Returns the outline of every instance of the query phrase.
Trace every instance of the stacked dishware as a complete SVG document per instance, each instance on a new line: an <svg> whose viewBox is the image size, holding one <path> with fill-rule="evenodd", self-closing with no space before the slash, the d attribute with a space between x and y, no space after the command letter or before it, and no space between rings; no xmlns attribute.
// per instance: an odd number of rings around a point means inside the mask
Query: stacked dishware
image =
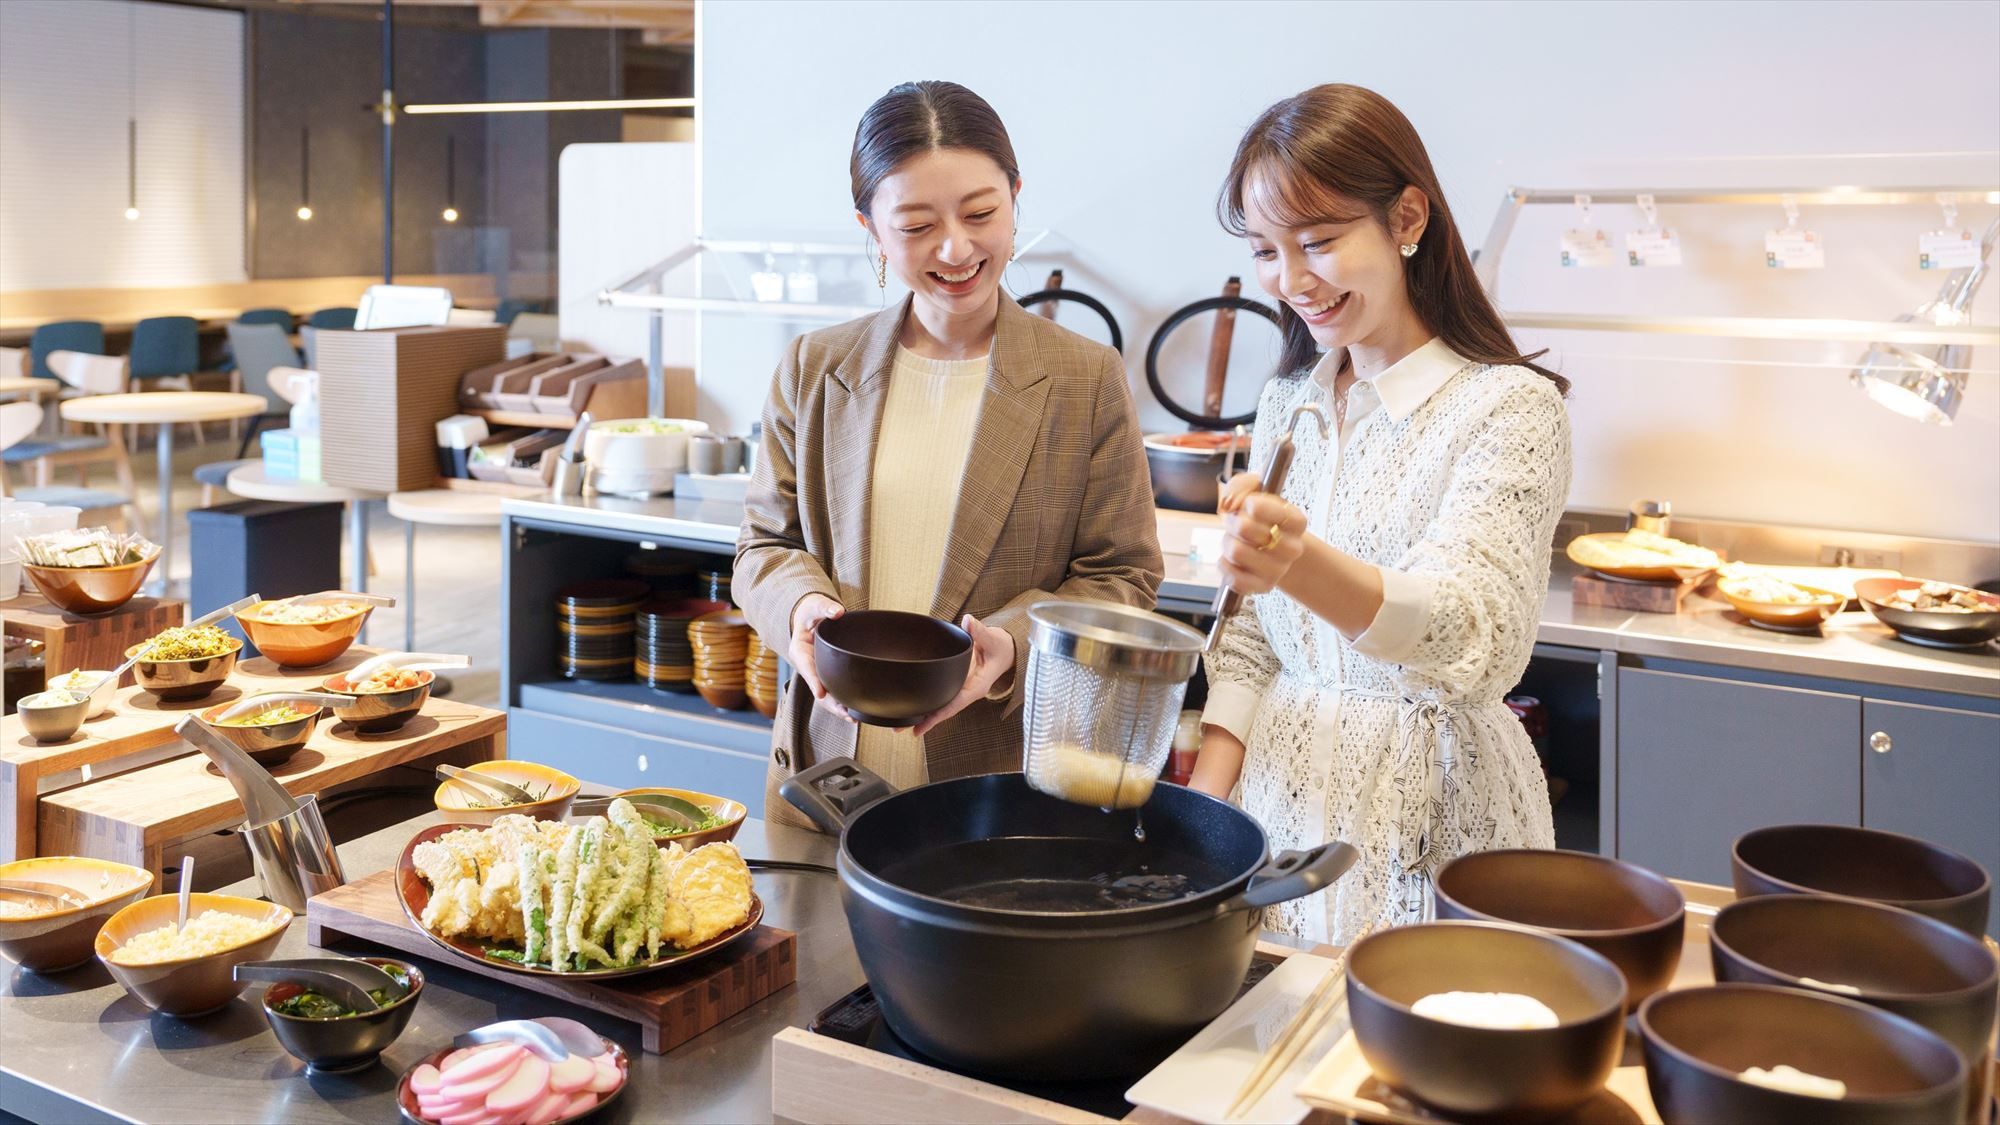
<svg viewBox="0 0 2000 1125"><path fill-rule="evenodd" d="M623 568L627 574L650 585L653 591L653 597L661 601L675 601L696 596L696 562L686 555L678 552L655 550L639 550L628 555L624 561Z"/></svg>
<svg viewBox="0 0 2000 1125"><path fill-rule="evenodd" d="M767 718L775 718L778 701L778 654L763 643L755 630L748 633L748 647L745 659L744 690L754 708Z"/></svg>
<svg viewBox="0 0 2000 1125"><path fill-rule="evenodd" d="M610 579L579 583L560 590L556 604L560 641L557 649L561 675L570 679L608 680L625 678L634 667L635 614L652 590L645 581Z"/></svg>
<svg viewBox="0 0 2000 1125"><path fill-rule="evenodd" d="M704 614L690 623L688 631L694 657L694 681L697 691L712 706L723 709L740 709L746 702L744 675L750 631L743 613L729 610Z"/></svg>
<svg viewBox="0 0 2000 1125"><path fill-rule="evenodd" d="M636 615L634 671L639 681L655 689L683 693L694 693L695 657L689 630L689 623L701 615L728 609L725 604L699 599L684 598L675 600L650 602L640 607Z"/></svg>
<svg viewBox="0 0 2000 1125"><path fill-rule="evenodd" d="M734 605L731 595L731 571L726 565L715 569L699 571L696 576L696 596L707 599Z"/></svg>

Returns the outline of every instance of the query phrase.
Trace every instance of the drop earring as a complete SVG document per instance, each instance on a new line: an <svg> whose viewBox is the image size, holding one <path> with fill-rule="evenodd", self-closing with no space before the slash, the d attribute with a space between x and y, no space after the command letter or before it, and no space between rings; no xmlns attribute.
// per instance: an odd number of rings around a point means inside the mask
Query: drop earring
<svg viewBox="0 0 2000 1125"><path fill-rule="evenodd" d="M1411 243L1399 245L1399 251L1402 257L1406 259L1413 257L1419 248L1418 243Z"/></svg>
<svg viewBox="0 0 2000 1125"><path fill-rule="evenodd" d="M886 290L886 273L887 265L886 254L882 254L878 256L877 276L878 282L878 289Z"/></svg>
<svg viewBox="0 0 2000 1125"><path fill-rule="evenodd" d="M1009 252L1007 260L1010 264L1016 261L1018 257L1016 246L1016 236L1010 233L1010 239Z"/></svg>

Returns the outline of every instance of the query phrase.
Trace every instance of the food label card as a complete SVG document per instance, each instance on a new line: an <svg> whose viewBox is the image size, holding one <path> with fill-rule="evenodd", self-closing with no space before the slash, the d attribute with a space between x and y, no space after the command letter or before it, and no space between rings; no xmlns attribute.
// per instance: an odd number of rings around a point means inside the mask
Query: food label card
<svg viewBox="0 0 2000 1125"><path fill-rule="evenodd" d="M1682 265L1682 251L1677 232L1669 228L1653 227L1628 231L1625 236L1628 265L1635 267L1672 267Z"/></svg>
<svg viewBox="0 0 2000 1125"><path fill-rule="evenodd" d="M1765 240L1767 267L1782 269L1816 269L1825 267L1824 247L1815 230L1789 229L1768 231Z"/></svg>
<svg viewBox="0 0 2000 1125"><path fill-rule="evenodd" d="M1619 259L1606 233L1601 228L1571 229L1563 234L1561 240L1561 263L1563 267L1597 268L1617 265Z"/></svg>
<svg viewBox="0 0 2000 1125"><path fill-rule="evenodd" d="M1970 268L1980 264L1980 242L1974 238L1970 229L1924 232L1919 239L1919 268L1924 270Z"/></svg>

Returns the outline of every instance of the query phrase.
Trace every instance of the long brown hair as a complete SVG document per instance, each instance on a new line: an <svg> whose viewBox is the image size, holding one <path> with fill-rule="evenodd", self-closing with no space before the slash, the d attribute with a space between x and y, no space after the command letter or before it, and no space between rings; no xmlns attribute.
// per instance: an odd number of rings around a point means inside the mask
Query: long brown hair
<svg viewBox="0 0 2000 1125"><path fill-rule="evenodd" d="M914 156L941 149L968 149L991 158L1014 188L1020 181L1018 164L1006 128L989 103L968 88L953 82L933 80L901 83L868 106L857 127L850 158L851 187L856 211L871 215L872 199L881 181Z"/></svg>
<svg viewBox="0 0 2000 1125"><path fill-rule="evenodd" d="M1419 238L1417 252L1405 262L1406 291L1411 305L1425 326L1461 356L1484 364L1525 366L1552 380L1566 395L1569 380L1532 361L1547 353L1522 354L1474 274L1472 264L1423 143L1408 119L1387 99L1368 89L1348 84L1324 84L1274 104L1258 117L1240 142L1218 199L1218 215L1224 228L1240 237L1245 235L1244 194L1253 175L1263 179L1274 204L1283 212L1272 217L1292 227L1352 219L1331 214L1337 197L1362 204L1386 229L1392 208L1407 185L1416 187L1428 200L1430 218ZM1294 375L1313 366L1319 349L1304 321L1287 306L1281 313L1284 342L1278 373Z"/></svg>

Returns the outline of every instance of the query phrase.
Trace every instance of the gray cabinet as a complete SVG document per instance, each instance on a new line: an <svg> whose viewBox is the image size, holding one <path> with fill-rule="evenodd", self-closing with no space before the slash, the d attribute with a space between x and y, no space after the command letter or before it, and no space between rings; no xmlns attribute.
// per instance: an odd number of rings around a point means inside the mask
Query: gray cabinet
<svg viewBox="0 0 2000 1125"><path fill-rule="evenodd" d="M1862 702L1854 696L1644 669L1620 668L1616 691L1618 856L1667 875L1726 885L1730 882L1728 846L1742 832L1765 825L1800 822L1860 824L1861 780L1855 757Z"/></svg>
<svg viewBox="0 0 2000 1125"><path fill-rule="evenodd" d="M1924 838L1967 854L2000 879L2000 715L1869 699L1863 702L1861 742L1862 822L1866 826ZM2000 895L1989 918L1989 932L2000 933Z"/></svg>

